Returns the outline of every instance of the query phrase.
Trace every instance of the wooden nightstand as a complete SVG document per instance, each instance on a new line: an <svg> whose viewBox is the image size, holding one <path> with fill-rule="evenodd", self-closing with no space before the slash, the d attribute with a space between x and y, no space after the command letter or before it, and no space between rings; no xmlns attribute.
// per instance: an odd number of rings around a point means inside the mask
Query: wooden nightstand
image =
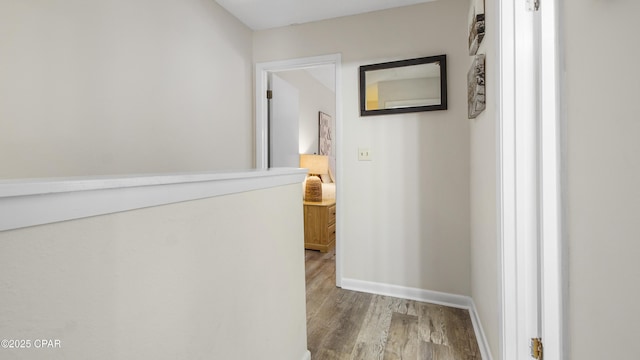
<svg viewBox="0 0 640 360"><path fill-rule="evenodd" d="M321 202L304 202L304 241L305 249L319 250L322 252L326 252L334 246L336 237L336 205L335 200L326 200Z"/></svg>

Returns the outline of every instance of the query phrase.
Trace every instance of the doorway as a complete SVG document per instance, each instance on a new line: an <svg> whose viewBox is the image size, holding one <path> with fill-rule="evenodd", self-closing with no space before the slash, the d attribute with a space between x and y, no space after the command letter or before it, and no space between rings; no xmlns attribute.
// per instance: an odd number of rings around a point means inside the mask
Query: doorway
<svg viewBox="0 0 640 360"><path fill-rule="evenodd" d="M267 98L267 91L271 83L270 78L275 74L281 78L289 76L304 69L307 76L322 78L329 78L334 88L334 113L333 119L334 125L335 160L332 165L333 176L335 184L336 216L336 237L335 244L336 273L335 278L336 286L340 287L342 278L341 253L342 245L341 222L341 193L338 188L342 182L341 139L342 124L341 105L342 94L341 81L341 54L335 54L323 56L276 61L256 64L256 81L255 85L256 111L256 169L265 169L269 168L270 140L274 138L269 134L269 102ZM298 149L300 153L313 154L316 146L313 140L309 141L308 134L304 139L299 137ZM327 68L331 70L327 76L326 72ZM318 108L318 113L323 112ZM324 75L318 75L324 72Z"/></svg>

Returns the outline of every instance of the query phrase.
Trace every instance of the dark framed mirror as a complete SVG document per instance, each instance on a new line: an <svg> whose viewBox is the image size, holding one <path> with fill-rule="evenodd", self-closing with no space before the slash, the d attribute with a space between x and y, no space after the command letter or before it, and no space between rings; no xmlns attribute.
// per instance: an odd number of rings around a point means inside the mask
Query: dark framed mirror
<svg viewBox="0 0 640 360"><path fill-rule="evenodd" d="M392 114L439 110L447 110L447 102L446 55L440 55L368 65L360 66L360 116Z"/></svg>

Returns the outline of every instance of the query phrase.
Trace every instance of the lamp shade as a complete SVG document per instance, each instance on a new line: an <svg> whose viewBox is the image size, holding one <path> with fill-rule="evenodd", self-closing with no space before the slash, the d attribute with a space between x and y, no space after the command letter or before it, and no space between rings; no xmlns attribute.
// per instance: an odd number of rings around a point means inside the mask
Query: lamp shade
<svg viewBox="0 0 640 360"><path fill-rule="evenodd" d="M320 155L300 154L300 167L309 169L309 174L328 174L328 170L329 166L328 157L324 155Z"/></svg>

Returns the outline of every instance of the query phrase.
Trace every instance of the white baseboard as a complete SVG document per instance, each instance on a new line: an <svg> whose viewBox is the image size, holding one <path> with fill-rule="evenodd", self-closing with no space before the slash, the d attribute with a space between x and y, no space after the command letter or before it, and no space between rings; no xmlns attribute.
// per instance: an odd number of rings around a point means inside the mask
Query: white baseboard
<svg viewBox="0 0 640 360"><path fill-rule="evenodd" d="M369 293L406 299L465 309L469 311L480 351L483 360L492 360L485 334L482 328L480 320L477 313L474 301L471 297L423 289L399 286L395 285L343 278L341 283L343 289Z"/></svg>
<svg viewBox="0 0 640 360"><path fill-rule="evenodd" d="M459 308L469 309L472 303L471 298L465 296L416 288L404 287L395 285L380 283L351 279L342 279L342 289L364 292L425 302Z"/></svg>
<svg viewBox="0 0 640 360"><path fill-rule="evenodd" d="M301 360L311 360L311 354L309 350L306 350Z"/></svg>
<svg viewBox="0 0 640 360"><path fill-rule="evenodd" d="M472 322L476 336L479 348L481 353L482 359L489 360L493 360L492 355L479 317L477 311L475 304L472 298L470 298L471 304L469 310Z"/></svg>

